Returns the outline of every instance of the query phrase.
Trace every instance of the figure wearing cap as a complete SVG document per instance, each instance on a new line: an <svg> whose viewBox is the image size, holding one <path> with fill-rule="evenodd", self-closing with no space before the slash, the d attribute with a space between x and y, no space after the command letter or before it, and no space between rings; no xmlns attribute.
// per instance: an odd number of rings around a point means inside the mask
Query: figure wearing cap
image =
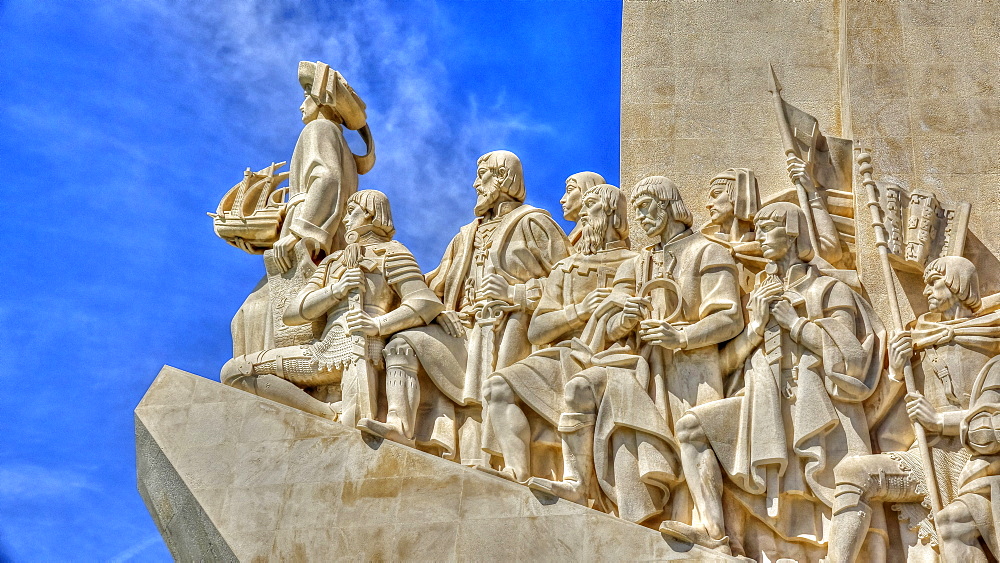
<svg viewBox="0 0 1000 563"><path fill-rule="evenodd" d="M322 258L345 247L345 233L342 221L347 200L358 190L358 175L368 172L374 164L374 146L365 119L365 105L340 74L322 62L299 62L298 79L304 90L304 101L299 108L304 126L294 148L288 174L288 198L277 239L265 255L266 276L244 302L232 321L234 357L275 347L277 341L288 340L278 334L290 332L279 324L283 308ZM353 155L344 137L343 127L359 130L369 150L365 156Z"/></svg>
<svg viewBox="0 0 1000 563"><path fill-rule="evenodd" d="M753 289L756 276L765 266L767 262L762 256L760 246L755 237L753 218L761 206L761 201L758 183L753 170L745 168L730 168L718 174L710 181L706 207L709 213L709 220L700 229L702 234L731 248L739 266L740 285L745 295ZM790 157L788 167L789 178L794 182L801 182L813 196L809 201L811 212L814 218L819 246L815 251L819 258L816 262L821 269L832 269L831 264L841 259L842 252L840 236L822 197L818 197L815 183L807 172L805 164L795 157Z"/></svg>
<svg viewBox="0 0 1000 563"><path fill-rule="evenodd" d="M735 552L755 559L787 557L813 561L825 555L835 494L834 471L850 457L872 453L864 403L875 391L881 376L885 333L871 306L845 283L823 274L811 261L815 255L807 234L805 218L798 205L782 202L765 206L754 216L756 239L768 264L749 297L749 319L746 328L719 351L719 370L744 381L738 395L692 407L675 425L684 476L701 520L693 524L676 521L663 522L661 532L725 552ZM731 501L725 504L728 515L723 514L723 487Z"/></svg>

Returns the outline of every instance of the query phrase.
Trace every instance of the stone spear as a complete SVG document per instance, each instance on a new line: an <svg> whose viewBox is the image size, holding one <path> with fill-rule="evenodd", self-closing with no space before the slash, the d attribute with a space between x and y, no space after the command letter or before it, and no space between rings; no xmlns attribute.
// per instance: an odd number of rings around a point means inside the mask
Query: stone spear
<svg viewBox="0 0 1000 563"><path fill-rule="evenodd" d="M785 110L785 103L781 96L781 86L774 71L773 66L769 62L770 78L769 90L773 97L786 158L790 156L798 156L796 149L792 131ZM796 181L795 185L800 207L805 217L810 243L818 255L820 248L814 219L806 190L800 181ZM815 140L819 134L818 124L814 122L812 134L813 143L815 146Z"/></svg>
<svg viewBox="0 0 1000 563"><path fill-rule="evenodd" d="M893 321L894 329L898 332L904 328L890 263L886 232L882 217L882 212L879 202L876 184L872 177L873 169L870 152L856 147L856 158L867 194L867 203L871 216L871 223L880 260ZM924 428L919 422L913 421L913 427L925 475L928 494L932 509L932 519L942 508L931 452ZM904 365L904 384L908 394L919 394L914 381L911 363Z"/></svg>

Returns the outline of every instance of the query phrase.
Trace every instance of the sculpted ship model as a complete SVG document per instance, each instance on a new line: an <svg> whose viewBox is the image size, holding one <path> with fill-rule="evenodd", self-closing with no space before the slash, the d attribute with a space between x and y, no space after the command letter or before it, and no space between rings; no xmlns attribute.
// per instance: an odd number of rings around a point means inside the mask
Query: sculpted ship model
<svg viewBox="0 0 1000 563"><path fill-rule="evenodd" d="M763 202L753 170L736 166L706 179L709 222L699 228L674 181L652 175L623 191L592 171L569 175L561 203L565 219L578 223L567 236L546 211L527 205L521 160L510 151L489 151L475 162L475 219L457 232L437 267L425 274L395 234L388 198L381 191L358 189L358 178L375 164L363 103L339 73L318 62L299 66L304 127L286 173L281 162L245 175L211 214L218 236L248 253L263 254L267 275L233 320L234 357L221 370L224 383L359 430L366 439L393 441L660 532L672 541L703 546L722 556L840 562L899 559L982 561L1000 556L992 493L1000 484L1000 367L1000 298L981 295L976 265L963 256L970 204L942 202L931 192L875 182L869 153L821 132L817 119L784 101L772 69L771 85L787 166L788 185ZM856 270L859 232L870 228L887 287L894 287L895 267L922 276L927 306L907 325L894 290L889 292L891 318L885 323L870 305ZM370 150L366 156L351 155L342 128L360 131ZM635 249L629 235L629 214L653 244ZM870 220L855 217L855 199L863 192Z"/></svg>

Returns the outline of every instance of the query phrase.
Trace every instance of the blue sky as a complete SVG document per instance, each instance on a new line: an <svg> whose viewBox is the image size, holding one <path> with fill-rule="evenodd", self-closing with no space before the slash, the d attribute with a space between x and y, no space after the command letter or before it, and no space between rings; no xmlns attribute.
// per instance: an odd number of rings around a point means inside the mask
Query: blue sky
<svg viewBox="0 0 1000 563"><path fill-rule="evenodd" d="M136 490L132 411L163 363L213 378L230 354L229 319L263 272L260 258L244 254L216 238L206 215L248 166L255 169L289 158L300 127L297 61L322 60L342 72L367 103L379 161L360 187L384 190L391 198L401 240L413 250L425 271L433 268L454 231L472 217L475 158L491 149L506 148L522 156L530 201L560 217L558 202L566 175L590 168L618 182L621 3L615 1L455 2L265 2L226 0L207 2L153 0L88 2L0 0L0 146L8 194L0 227L5 284L0 301L0 560L169 560L169 555Z"/></svg>

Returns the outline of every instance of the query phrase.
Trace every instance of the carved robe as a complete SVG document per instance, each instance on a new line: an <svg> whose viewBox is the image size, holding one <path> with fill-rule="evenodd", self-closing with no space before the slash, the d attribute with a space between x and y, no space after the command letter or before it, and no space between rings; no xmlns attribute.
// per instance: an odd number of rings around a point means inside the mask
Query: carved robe
<svg viewBox="0 0 1000 563"><path fill-rule="evenodd" d="M785 294L803 320L790 331L782 329L772 320L764 331L764 341L745 356L750 340L745 331L723 348L722 363L730 368L742 363L745 386L740 395L692 408L722 467L730 478L727 489L738 505L783 540L821 546L826 542L835 487L834 470L846 457L869 454L872 450L863 403L874 391L881 375L885 337L883 326L869 305L844 283L822 274L812 264L793 265L783 281Z"/></svg>
<svg viewBox="0 0 1000 563"><path fill-rule="evenodd" d="M611 287L614 276L620 264L635 256L624 241L619 241L592 255L577 253L557 263L543 284L541 299L531 318L528 331L529 340L537 346L554 345L535 352L523 360L499 370L494 374L502 377L528 408L553 428L558 425L560 413L565 412L564 385L577 373L588 366L582 364L579 356L575 357L573 339L581 337L586 321L580 317L576 304L582 302L594 289ZM484 423L485 431L483 449L495 455L503 456L493 437L492 426L488 418Z"/></svg>
<svg viewBox="0 0 1000 563"><path fill-rule="evenodd" d="M1000 407L1000 358L993 358L982 369L972 389L969 413L962 422L961 439L972 455L960 474L960 487L956 501L964 504L979 530L981 536L995 558L1000 552L1000 503L1000 457L1000 427L998 423ZM978 425L976 419L981 421Z"/></svg>
<svg viewBox="0 0 1000 563"><path fill-rule="evenodd" d="M718 343L738 333L743 325L735 264L727 249L687 229L666 244L649 247L620 266L615 277L614 292L591 319L582 338L593 352L592 367L578 374L588 380L599 405L595 429L594 462L600 487L623 519L640 523L664 511L671 489L682 480L673 425L691 406L723 398L723 382L718 357ZM634 330L622 335L620 327L620 304L651 279L666 277L675 281L680 290L679 314L674 323L687 335L688 348L674 352L661 347L640 345Z"/></svg>
<svg viewBox="0 0 1000 563"><path fill-rule="evenodd" d="M301 238L311 238L317 241L324 252L328 254L345 247L344 228L342 221L347 201L358 189L358 177L355 161L342 131L342 126L326 119L317 119L305 125L294 148L289 170L289 207L282 228L282 236L290 232Z"/></svg>
<svg viewBox="0 0 1000 563"><path fill-rule="evenodd" d="M296 143L290 164L288 207L281 229L281 236L292 233L303 239L314 239L326 255L345 247L343 220L347 200L357 191L358 177L354 158L345 139L340 125L325 119L317 119L305 125ZM303 279L309 275L295 276L299 268L311 268L311 264L303 262L293 263L291 273L278 274L264 257L268 273L247 298L235 316L231 325L234 345L234 357L275 347L275 330L282 328L274 324L275 310L282 307L298 288L294 288L290 295L273 295L268 279L275 276L283 276L287 279Z"/></svg>
<svg viewBox="0 0 1000 563"><path fill-rule="evenodd" d="M437 324L402 332L398 335L416 351L423 372L453 405L438 402L418 421L417 441L434 443L448 452L455 452L454 405L467 406L482 405L482 382L493 370L508 366L528 356L532 350L526 332L531 314L541 295L541 283L556 263L568 256L568 244L565 234L546 211L524 204L509 202L501 205L501 215L487 224L480 217L463 227L448 246L438 268L426 274L428 285L443 301L446 309L457 310L467 322L466 338L451 337ZM492 366L488 372L478 371L471 377L466 376L469 361L482 361L482 357L470 357L468 343L481 341L483 335L475 317L482 309L482 303L475 302L475 293L485 273L497 273L515 288L516 309L497 318L493 336L494 350L483 350L484 357Z"/></svg>
<svg viewBox="0 0 1000 563"><path fill-rule="evenodd" d="M686 230L662 246L657 245L646 248L635 258L620 267L615 280L615 293L636 296L649 281L661 278L672 279L680 290L678 315L670 323L684 333L687 343L683 349L671 351L661 347L642 344L633 332L631 345L648 362L652 376L650 393L672 429L677 420L693 406L720 399L724 396L723 372L720 366L718 345L739 334L744 326L736 263L726 248L702 235ZM615 332L615 319L608 330Z"/></svg>
<svg viewBox="0 0 1000 563"><path fill-rule="evenodd" d="M1000 352L1000 312L995 311L967 318L941 321L938 314L927 313L917 319L911 330L915 355L913 366L914 382L923 395L944 418L945 426L957 427L969 411L974 388L983 366ZM929 521L930 502L926 497L926 475L909 419L905 415L904 401L899 401L893 423L883 426L881 440L900 443L902 451L892 451L885 454L895 460L901 470L918 483L916 489L923 497L920 503L901 503L893 506L900 511L900 518L922 538L937 542L933 524ZM970 453L958 435L937 435L928 431L927 436L932 448L937 486L943 504L949 503L959 493L961 469L969 459Z"/></svg>

